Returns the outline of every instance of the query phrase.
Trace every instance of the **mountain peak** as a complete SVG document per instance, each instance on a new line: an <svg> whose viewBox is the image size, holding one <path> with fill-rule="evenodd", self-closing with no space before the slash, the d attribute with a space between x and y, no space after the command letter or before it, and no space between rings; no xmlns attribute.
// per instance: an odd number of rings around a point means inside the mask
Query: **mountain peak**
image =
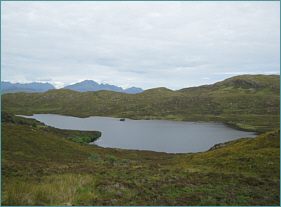
<svg viewBox="0 0 281 207"><path fill-rule="evenodd" d="M49 83L34 82L30 83L23 83L25 84L17 83L12 83L5 81L1 81L1 94L8 93L25 92L29 93L34 92L44 92L51 89L55 89L55 87Z"/></svg>
<svg viewBox="0 0 281 207"><path fill-rule="evenodd" d="M80 92L94 91L105 90L119 92L132 93L139 93L143 91L141 88L132 87L125 90L124 91L121 87L113 86L115 85L105 84L103 83L99 84L96 82L92 80L85 80L81 82L79 82L65 87L63 88L69 89Z"/></svg>
<svg viewBox="0 0 281 207"><path fill-rule="evenodd" d="M95 84L99 84L96 82L92 80L84 80L84 81L78 82L78 83L95 83ZM76 83L77 84L77 83Z"/></svg>

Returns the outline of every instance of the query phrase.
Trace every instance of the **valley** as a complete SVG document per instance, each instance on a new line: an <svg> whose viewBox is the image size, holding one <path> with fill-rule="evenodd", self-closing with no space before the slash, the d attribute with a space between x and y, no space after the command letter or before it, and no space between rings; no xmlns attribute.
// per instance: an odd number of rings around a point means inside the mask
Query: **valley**
<svg viewBox="0 0 281 207"><path fill-rule="evenodd" d="M172 91L166 88L155 88L136 94L108 91L97 91L79 92L68 89L50 90L43 93L9 93L1 95L1 204L9 206L24 205L54 205L62 206L79 205L100 206L104 205L115 206L129 205L178 206L227 206L280 206L280 75L245 75L231 78L215 84ZM40 114L58 114L78 117L101 116L137 119L155 119L226 123L247 130L263 133L255 138L244 138L217 144L209 150L197 153L172 153L99 147L88 143L99 138L102 132L94 131L63 130L47 126L35 120L14 116L19 115Z"/></svg>
<svg viewBox="0 0 281 207"><path fill-rule="evenodd" d="M270 131L279 128L280 118L280 75L245 75L231 78L216 84L190 88L182 89L178 91L173 91L164 87L147 90L141 93L133 94L128 94L120 92L106 91L97 91L79 92L66 89L50 90L44 93L11 93L2 95L1 100L2 111L11 112L15 114L30 115L37 113L45 113L67 115L78 117L101 116L137 119L158 119L171 120L192 121L215 122L225 123L253 131L264 132Z"/></svg>

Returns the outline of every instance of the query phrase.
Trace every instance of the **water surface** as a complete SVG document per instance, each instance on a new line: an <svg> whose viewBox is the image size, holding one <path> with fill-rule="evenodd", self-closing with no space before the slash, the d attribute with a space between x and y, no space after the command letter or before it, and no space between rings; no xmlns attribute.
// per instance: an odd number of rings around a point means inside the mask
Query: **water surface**
<svg viewBox="0 0 281 207"><path fill-rule="evenodd" d="M245 137L256 137L258 134L254 132L248 132L239 130L232 128L225 124L219 123L193 122L174 121L164 120L135 120L127 119L121 122L119 118L102 117L94 116L95 117L81 118L50 114L35 114L32 116L22 116L28 118L33 118L50 126L61 129L82 130L93 130L102 131L102 136L94 143L103 147L119 148L124 149L148 150L161 152L176 153L201 152L209 149L216 144L225 142Z"/></svg>

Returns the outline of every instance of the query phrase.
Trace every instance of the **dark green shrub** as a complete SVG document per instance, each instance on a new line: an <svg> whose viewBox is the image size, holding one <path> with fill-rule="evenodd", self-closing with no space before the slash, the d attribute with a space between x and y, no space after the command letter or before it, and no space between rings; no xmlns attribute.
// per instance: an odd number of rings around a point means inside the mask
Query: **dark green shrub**
<svg viewBox="0 0 281 207"><path fill-rule="evenodd" d="M110 163L115 163L117 160L117 158L115 157L110 157L109 160Z"/></svg>
<svg viewBox="0 0 281 207"><path fill-rule="evenodd" d="M95 153L94 151L89 158L88 159L88 160L97 164L101 164L103 160L101 156L100 155Z"/></svg>
<svg viewBox="0 0 281 207"><path fill-rule="evenodd" d="M77 138L79 137L68 137L67 140L75 143L83 146L89 144L83 141L84 140Z"/></svg>
<svg viewBox="0 0 281 207"><path fill-rule="evenodd" d="M33 125L31 126L36 128L37 126L38 125L34 122L31 124Z"/></svg>
<svg viewBox="0 0 281 207"><path fill-rule="evenodd" d="M118 160L117 159L115 156L112 156L106 155L106 160L111 163L113 164L114 163Z"/></svg>
<svg viewBox="0 0 281 207"><path fill-rule="evenodd" d="M91 142L91 138L89 137L83 136L85 137L78 137L83 140L82 141L87 143Z"/></svg>
<svg viewBox="0 0 281 207"><path fill-rule="evenodd" d="M101 132L97 131L96 130L93 134L93 139L92 137L91 142L96 141L100 136L101 138Z"/></svg>

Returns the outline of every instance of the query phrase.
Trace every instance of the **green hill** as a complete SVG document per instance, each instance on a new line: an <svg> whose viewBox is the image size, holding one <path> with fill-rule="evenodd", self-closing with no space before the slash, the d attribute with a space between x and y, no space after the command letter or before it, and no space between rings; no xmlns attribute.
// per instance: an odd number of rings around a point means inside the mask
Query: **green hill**
<svg viewBox="0 0 281 207"><path fill-rule="evenodd" d="M280 89L280 75L239 75L241 76L236 76L232 77L220 82L215 83L215 84L199 86L200 87L195 87L185 88L178 91L182 92L211 92L216 91L220 92L245 93L251 94L261 92L259 93L268 92L278 92L278 89Z"/></svg>
<svg viewBox="0 0 281 207"><path fill-rule="evenodd" d="M230 78L229 78L224 81L216 83L215 86L228 86L238 84L246 86L248 86L248 88L280 88L280 75L239 75L241 76L237 76Z"/></svg>
<svg viewBox="0 0 281 207"><path fill-rule="evenodd" d="M280 206L280 130L272 131L254 138L245 138L214 146L210 151L200 153L172 154L148 151L126 150L86 145L82 146L68 140L67 136L80 136L79 132L50 128L37 121L35 126L32 121L23 118L10 116L6 114L2 115L1 133L1 205L51 205L96 205L100 206L107 205L157 206L168 205L176 205L191 206L202 205L206 206L213 205L251 206L270 205Z"/></svg>
<svg viewBox="0 0 281 207"><path fill-rule="evenodd" d="M136 94L130 94L108 91L77 92L68 89L52 90L42 93L18 93L2 94L1 99L1 205L14 206L37 205L59 205L122 206L126 205L139 206L170 206L174 205L181 206L280 206L280 76L246 75L229 78L215 84L189 88L173 91L164 87L152 89ZM163 119L193 121L212 121L228 123L246 129L267 132L255 138L244 138L216 145L208 151L199 153L175 154L147 151L104 148L87 144L100 136L99 132L68 130L62 130L47 126L37 121L14 116L13 114L30 115L34 113L52 113L70 115L80 117L95 116L107 116L140 119Z"/></svg>
<svg viewBox="0 0 281 207"><path fill-rule="evenodd" d="M232 124L244 129L263 132L274 130L279 128L280 122L280 89L279 85L280 79L279 75L244 75L230 78L215 84L189 88L173 91L166 88L160 88L150 89L138 94L130 94L108 91L95 91L81 93L67 89L51 90L44 93L29 94L25 93L5 94L1 96L2 111L11 112L15 114L19 114L30 115L36 113L51 113L75 116L77 117L100 116L106 116L137 119L161 119L191 121L221 122Z"/></svg>
<svg viewBox="0 0 281 207"><path fill-rule="evenodd" d="M213 169L218 170L222 170L232 172L244 172L250 174L254 174L258 175L263 178L279 179L280 175L280 130L276 130L261 135L255 138L244 138L229 142L216 145L208 151L191 155L187 154L183 160L182 165L186 166L207 166Z"/></svg>

